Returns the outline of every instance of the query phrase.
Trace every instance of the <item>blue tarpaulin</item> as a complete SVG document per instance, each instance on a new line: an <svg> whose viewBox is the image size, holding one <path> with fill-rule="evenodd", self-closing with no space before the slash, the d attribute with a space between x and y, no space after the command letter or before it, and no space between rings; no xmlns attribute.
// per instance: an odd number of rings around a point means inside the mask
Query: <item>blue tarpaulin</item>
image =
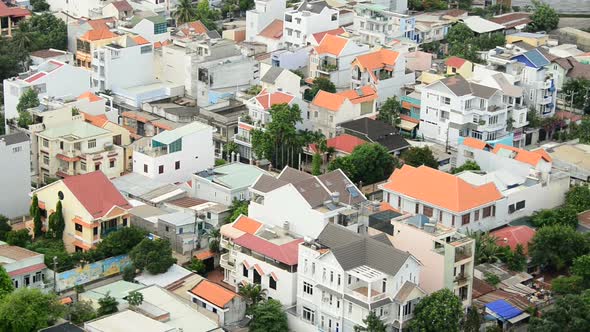
<svg viewBox="0 0 590 332"><path fill-rule="evenodd" d="M503 319L507 320L520 315L523 311L515 307L509 303L504 300L500 299L490 303L486 304L487 308L495 313Z"/></svg>

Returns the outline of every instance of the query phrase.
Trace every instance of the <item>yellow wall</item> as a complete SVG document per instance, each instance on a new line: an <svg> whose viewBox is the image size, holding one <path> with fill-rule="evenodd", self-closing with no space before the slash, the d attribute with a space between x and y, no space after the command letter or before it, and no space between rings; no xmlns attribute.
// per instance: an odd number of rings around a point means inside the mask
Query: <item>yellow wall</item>
<svg viewBox="0 0 590 332"><path fill-rule="evenodd" d="M543 46L541 45L546 45L548 41L548 35L544 35L539 38L526 37L522 36L514 35L507 35L506 38L506 42L509 44L515 43L521 41L522 41L534 47Z"/></svg>
<svg viewBox="0 0 590 332"><path fill-rule="evenodd" d="M458 74L467 79L471 77L473 73L473 63L469 61L465 61L465 62L460 68L456 68L449 66L447 66L447 75L453 75Z"/></svg>

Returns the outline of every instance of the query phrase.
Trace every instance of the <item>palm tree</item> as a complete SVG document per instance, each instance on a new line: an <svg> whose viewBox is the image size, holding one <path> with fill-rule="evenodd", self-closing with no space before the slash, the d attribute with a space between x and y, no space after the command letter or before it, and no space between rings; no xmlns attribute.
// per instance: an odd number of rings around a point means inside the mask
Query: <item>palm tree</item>
<svg viewBox="0 0 590 332"><path fill-rule="evenodd" d="M260 302L263 301L266 296L266 289L262 289L259 284L248 283L240 286L238 293L245 298L249 310Z"/></svg>
<svg viewBox="0 0 590 332"><path fill-rule="evenodd" d="M197 7L193 4L191 0L180 0L178 3L177 8L174 14L174 16L177 22L177 25L181 25L181 24L193 21L197 15Z"/></svg>
<svg viewBox="0 0 590 332"><path fill-rule="evenodd" d="M475 232L467 234L474 239L476 244L475 249L475 258L476 264L487 263L485 262L493 263L501 259L503 255L503 251L501 247L496 244L496 238L487 232Z"/></svg>
<svg viewBox="0 0 590 332"><path fill-rule="evenodd" d="M210 251L214 253L219 253L219 244L221 235L220 233L220 229L216 228L213 228L208 231L204 235L205 238L208 239Z"/></svg>

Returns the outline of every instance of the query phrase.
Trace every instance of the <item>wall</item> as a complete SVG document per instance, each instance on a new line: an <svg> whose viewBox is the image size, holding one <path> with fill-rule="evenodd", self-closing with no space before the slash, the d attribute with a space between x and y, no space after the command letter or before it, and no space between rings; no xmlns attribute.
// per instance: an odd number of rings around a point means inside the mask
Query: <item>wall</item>
<svg viewBox="0 0 590 332"><path fill-rule="evenodd" d="M141 54L141 47L150 45L144 45L140 46L136 46L119 49L104 48L99 51L99 54L104 52L105 60L105 89L110 89L114 91L134 86L149 84L155 82L154 61L153 49L148 53ZM119 56L115 55L115 52L119 52Z"/></svg>
<svg viewBox="0 0 590 332"><path fill-rule="evenodd" d="M31 163L30 142L27 138L27 140L7 146L5 143L0 141L0 158L2 161L0 164L0 182L2 185L0 192L0 214L10 218L15 218L21 216L28 215L30 199L29 195L31 184Z"/></svg>
<svg viewBox="0 0 590 332"><path fill-rule="evenodd" d="M83 285L93 281L111 276L119 273L127 266L131 264L129 256L125 255L111 257L110 258L92 263L87 264L82 267L80 267L59 273L56 275L57 279L57 290L60 291L70 289L77 285Z"/></svg>

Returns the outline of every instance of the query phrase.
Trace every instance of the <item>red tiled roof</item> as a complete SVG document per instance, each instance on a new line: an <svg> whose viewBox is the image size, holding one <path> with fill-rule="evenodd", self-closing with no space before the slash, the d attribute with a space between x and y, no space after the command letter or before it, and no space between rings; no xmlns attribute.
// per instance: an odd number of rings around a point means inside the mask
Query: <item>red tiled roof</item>
<svg viewBox="0 0 590 332"><path fill-rule="evenodd" d="M29 274L46 268L46 265L43 263L38 263L40 264L33 265L19 269L8 272L9 276L13 277L25 274Z"/></svg>
<svg viewBox="0 0 590 332"><path fill-rule="evenodd" d="M68 177L62 180L63 182L93 218L101 218L110 211L113 207L117 206L126 209L132 208L128 202L114 186L110 180L100 171L96 171L90 173Z"/></svg>
<svg viewBox="0 0 590 332"><path fill-rule="evenodd" d="M357 56L354 62L360 65L366 70L372 70L376 69L395 65L396 62L399 56L398 52L386 49L381 49L381 50L374 52Z"/></svg>
<svg viewBox="0 0 590 332"><path fill-rule="evenodd" d="M0 17L26 17L31 15L30 11L24 8L16 7L8 7L4 2L0 1Z"/></svg>
<svg viewBox="0 0 590 332"><path fill-rule="evenodd" d="M263 224L253 219L243 215L241 215L235 222L232 227L249 234L255 234L262 225Z"/></svg>
<svg viewBox="0 0 590 332"><path fill-rule="evenodd" d="M39 72L25 79L25 80L27 83L31 83L47 75L43 72Z"/></svg>
<svg viewBox="0 0 590 332"><path fill-rule="evenodd" d="M536 232L535 230L527 226L521 225L523 226L508 226L491 232L490 235L496 237L496 244L500 246L509 246L513 250L515 250L518 244L522 245L524 248L525 255L528 251L528 245L532 240Z"/></svg>
<svg viewBox="0 0 590 332"><path fill-rule="evenodd" d="M119 11L126 11L130 12L134 10L133 9L131 5L126 1L124 0L120 0L122 1L118 1L112 2L112 5Z"/></svg>
<svg viewBox="0 0 590 332"><path fill-rule="evenodd" d="M294 98L294 96L288 94L283 92L279 92L269 93L263 90L259 95L255 97L258 102L265 110L270 109L273 105L287 103L285 104L289 104Z"/></svg>
<svg viewBox="0 0 590 332"><path fill-rule="evenodd" d="M92 115L84 112L80 112L83 116L85 121L95 126L102 128L109 122L105 114L97 115Z"/></svg>
<svg viewBox="0 0 590 332"><path fill-rule="evenodd" d="M487 147L489 147L489 146L486 142L470 137L464 138L463 145L476 149L482 150Z"/></svg>
<svg viewBox="0 0 590 332"><path fill-rule="evenodd" d="M296 239L282 245L278 245L253 235L247 233L234 240L234 243L248 249L288 265L297 265L298 261L298 244L304 240L302 239Z"/></svg>
<svg viewBox="0 0 590 332"><path fill-rule="evenodd" d="M94 102L103 100L102 98L93 93L89 91L85 92L76 98L78 99L76 100L87 99L91 102Z"/></svg>
<svg viewBox="0 0 590 332"><path fill-rule="evenodd" d="M263 37L274 39L279 39L282 37L283 33L283 26L284 22L282 21L283 20L275 19L260 32L259 35Z"/></svg>
<svg viewBox="0 0 590 332"><path fill-rule="evenodd" d="M492 152L496 154L501 150L509 150L515 152L516 154L513 159L525 163L535 166L542 160L549 162L553 161L551 157L544 149L533 150L535 151L530 151L502 144L496 144Z"/></svg>
<svg viewBox="0 0 590 332"><path fill-rule="evenodd" d="M327 147L333 147L337 151L349 154L353 151L356 146L366 143L367 142L355 136L347 134L343 134L329 139L326 141ZM309 149L315 153L317 151L316 144L312 144Z"/></svg>
<svg viewBox="0 0 590 332"><path fill-rule="evenodd" d="M328 110L336 112L339 111L342 105L347 98L344 96L338 94L320 90L313 99L312 104L318 107L324 108Z"/></svg>
<svg viewBox="0 0 590 332"><path fill-rule="evenodd" d="M194 295L220 308L225 308L225 306L237 296L237 294L225 288L210 281L205 279L203 280L192 289L189 291Z"/></svg>
<svg viewBox="0 0 590 332"><path fill-rule="evenodd" d="M345 47L349 41L347 38L340 37L335 35L326 35L321 41L317 47L314 47L314 51L318 54L330 54L335 56L339 56L342 51Z"/></svg>
<svg viewBox="0 0 590 332"><path fill-rule="evenodd" d="M196 256L194 257L202 261L210 258L215 256L215 253L209 250L208 250L197 253L193 256Z"/></svg>
<svg viewBox="0 0 590 332"><path fill-rule="evenodd" d="M151 43L143 37L138 35L139 36L134 36L133 39L138 45L143 45Z"/></svg>
<svg viewBox="0 0 590 332"><path fill-rule="evenodd" d="M199 20L191 22L189 22L184 24L180 27L183 34L187 36L191 34L196 34L198 35L205 34L209 31L203 23Z"/></svg>
<svg viewBox="0 0 590 332"><path fill-rule="evenodd" d="M95 29L87 31L80 39L84 40L93 41L101 40L106 39L117 37L117 35L109 30L108 28L98 28L100 29Z"/></svg>
<svg viewBox="0 0 590 332"><path fill-rule="evenodd" d="M367 85L356 89L346 90L338 93L338 95L344 96L349 99L351 103L356 104L374 100L378 99L377 93L371 86Z"/></svg>
<svg viewBox="0 0 590 332"><path fill-rule="evenodd" d="M513 28L519 25L527 24L533 22L530 18L530 13L522 12L513 12L515 13L510 13L490 18L489 20L495 23L503 25L507 29Z"/></svg>
<svg viewBox="0 0 590 332"><path fill-rule="evenodd" d="M448 58L445 63L448 66L456 68L460 68L467 60L454 56Z"/></svg>
<svg viewBox="0 0 590 332"><path fill-rule="evenodd" d="M108 29L108 27L107 23L114 23L116 19L112 18L105 18L103 19L89 20L85 22L88 24L93 28L91 29Z"/></svg>
<svg viewBox="0 0 590 332"><path fill-rule="evenodd" d="M331 30L315 33L312 35L313 37L316 41L319 44L326 35L338 35L342 34L346 32L344 28L340 27L339 28Z"/></svg>

